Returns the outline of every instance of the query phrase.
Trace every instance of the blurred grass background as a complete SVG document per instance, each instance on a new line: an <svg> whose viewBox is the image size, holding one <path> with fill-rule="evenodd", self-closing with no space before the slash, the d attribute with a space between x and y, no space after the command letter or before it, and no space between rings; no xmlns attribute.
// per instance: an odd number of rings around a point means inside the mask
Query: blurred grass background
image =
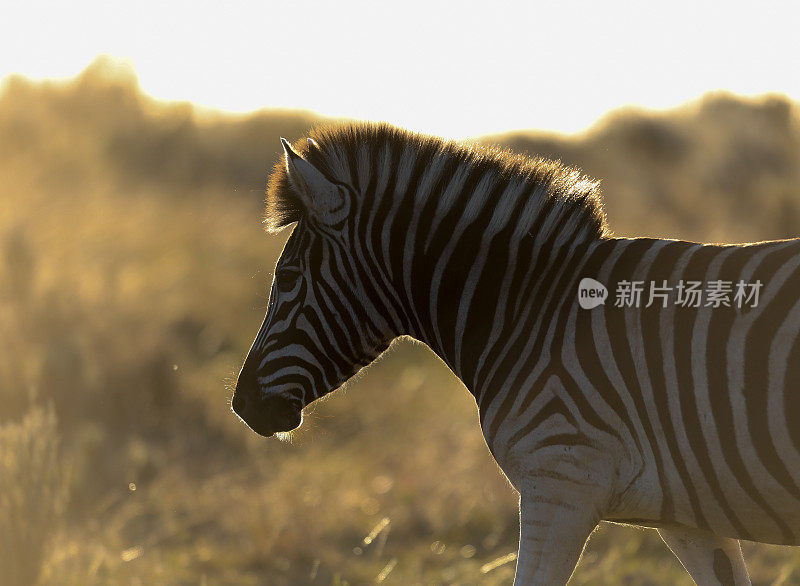
<svg viewBox="0 0 800 586"><path fill-rule="evenodd" d="M7 78L0 93L0 584L87 584L510 584L517 534L516 496L490 457L479 431L475 404L460 383L422 346L402 343L346 389L314 407L291 444L257 438L229 412L229 388L264 315L272 269L286 236L268 237L260 229L264 180L279 153L278 136L296 139L321 119L304 112L268 111L236 116L154 101L141 93L131 70L102 58L74 80L56 83ZM797 106L779 95L751 101L717 93L677 110L659 113L624 110L608 115L586 134L570 137L525 132L484 138L521 152L559 158L602 179L610 223L617 234L679 237L693 240L746 241L797 236L800 231L800 124ZM689 584L689 578L653 532L605 525L594 534L572 584ZM800 584L800 553L791 548L744 544L754 584Z"/></svg>

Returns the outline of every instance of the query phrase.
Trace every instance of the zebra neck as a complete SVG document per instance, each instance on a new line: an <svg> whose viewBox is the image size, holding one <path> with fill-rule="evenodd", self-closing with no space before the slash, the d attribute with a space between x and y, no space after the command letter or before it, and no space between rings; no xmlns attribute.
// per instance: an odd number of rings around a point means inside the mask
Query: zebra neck
<svg viewBox="0 0 800 586"><path fill-rule="evenodd" d="M437 249L423 249L424 253L410 256L404 267L400 294L409 310L407 314L407 333L428 345L464 383L477 399L487 384L494 380L504 360L511 360L520 349L510 344L523 319L527 322L533 309L544 306L546 301L551 304L551 313L567 301L574 302L575 296L553 294L553 286L567 264L575 263L596 240L579 233L571 238L562 232L543 230L532 235L523 230L521 237L514 237L516 230L506 230L487 237L485 233L473 238L466 234ZM528 326L523 337L536 336ZM409 238L411 248L421 237Z"/></svg>

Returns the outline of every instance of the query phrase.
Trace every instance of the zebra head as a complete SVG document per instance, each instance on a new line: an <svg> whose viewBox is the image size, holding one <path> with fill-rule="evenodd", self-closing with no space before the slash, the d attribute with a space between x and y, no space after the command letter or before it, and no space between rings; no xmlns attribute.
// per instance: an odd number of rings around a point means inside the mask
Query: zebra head
<svg viewBox="0 0 800 586"><path fill-rule="evenodd" d="M267 200L267 225L273 231L292 223L296 224L277 263L265 319L240 372L231 405L233 410L254 431L264 436L295 429L301 424L303 407L340 386L388 347L392 337L385 332L368 327L366 291L350 254L349 217L355 202L355 190L346 183L333 179L320 163L319 145L309 138L304 157L282 138L284 156L271 177ZM318 157L316 165L309 160L309 149Z"/></svg>

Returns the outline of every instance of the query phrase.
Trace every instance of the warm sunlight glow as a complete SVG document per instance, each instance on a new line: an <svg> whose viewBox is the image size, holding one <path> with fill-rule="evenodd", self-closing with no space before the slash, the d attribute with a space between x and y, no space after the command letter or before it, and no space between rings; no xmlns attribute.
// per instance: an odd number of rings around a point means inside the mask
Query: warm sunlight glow
<svg viewBox="0 0 800 586"><path fill-rule="evenodd" d="M358 585L513 583L575 584L682 584L715 581L800 585L800 79L800 7L762 2L543 0L460 2L128 0L4 1L0 30L0 586L108 584ZM426 138L362 120L383 121L456 140Z"/></svg>
<svg viewBox="0 0 800 586"><path fill-rule="evenodd" d="M328 115L387 120L420 130L460 136L531 127L571 132L583 129L607 110L627 103L666 108L720 87L744 94L778 91L800 98L800 77L788 73L783 64L800 54L800 39L793 27L799 10L792 4L756 10L729 2L722 13L717 4L671 3L663 14L655 14L648 3L625 8L626 2L521 3L513 7L488 6L472 11L452 11L448 4L425 2L387 4L351 2L318 3L311 10L307 3L233 3L220 6L145 1L138 4L33 2L14 6L17 12L0 24L0 74L21 73L37 77L73 76L101 52L128 59L135 68L145 91L161 98L187 100L225 110L246 111L271 106L308 108Z"/></svg>
<svg viewBox="0 0 800 586"><path fill-rule="evenodd" d="M188 100L224 110L245 111L274 106L311 109L327 115L386 120L420 130L458 137L521 128L538 128L570 132L584 129L609 109L632 103L657 108L673 106L713 89L727 89L744 95L778 91L800 99L800 78L788 67L800 52L800 36L795 28L800 14L796 3L724 3L680 1L659 5L618 1L487 3L467 9L442 2L231 2L224 4L143 0L137 3L99 2L28 2L6 7L0 27L0 76L16 72L35 77L64 77L76 74L103 52L129 61L138 74L144 91L159 98Z"/></svg>

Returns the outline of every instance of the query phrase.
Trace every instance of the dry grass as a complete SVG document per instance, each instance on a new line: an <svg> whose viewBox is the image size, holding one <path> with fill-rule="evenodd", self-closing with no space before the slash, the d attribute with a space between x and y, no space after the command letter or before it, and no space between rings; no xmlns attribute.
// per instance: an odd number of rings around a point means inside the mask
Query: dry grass
<svg viewBox="0 0 800 586"><path fill-rule="evenodd" d="M2 570L4 583L10 586L25 586L36 582L52 538L58 529L65 501L67 484L66 469L58 455L58 435L55 416L52 409L33 408L19 423L6 423L0 427L0 566Z"/></svg>
<svg viewBox="0 0 800 586"><path fill-rule="evenodd" d="M229 413L227 389L263 316L270 273L284 238L264 236L259 225L264 176L278 153L278 136L298 137L312 121L308 116L283 112L241 117L199 118L188 105L159 105L140 94L131 75L102 62L68 86L8 81L0 97L0 408L1 497L22 494L25 505L12 505L33 531L23 557L4 544L0 557L4 580L10 558L29 581L64 584L508 584L513 573L517 528L514 493L493 463L478 429L476 409L467 392L423 347L403 343L349 387L313 409L303 429L288 443L256 438ZM523 135L500 138L519 149L560 156L603 178L611 223L617 232L743 241L798 233L800 138L795 108L780 98L745 103L723 95L678 112L656 116L626 112L608 119L590 134L573 139ZM574 580L576 584L687 584L688 577L652 532L604 525L593 537ZM746 545L755 584L800 583L800 558L793 549ZM65 477L71 494L62 532L41 519L55 518ZM58 435L68 474L51 467ZM20 490L33 474L43 475L35 490ZM20 535L4 514L2 535ZM53 405L55 421L41 405Z"/></svg>

